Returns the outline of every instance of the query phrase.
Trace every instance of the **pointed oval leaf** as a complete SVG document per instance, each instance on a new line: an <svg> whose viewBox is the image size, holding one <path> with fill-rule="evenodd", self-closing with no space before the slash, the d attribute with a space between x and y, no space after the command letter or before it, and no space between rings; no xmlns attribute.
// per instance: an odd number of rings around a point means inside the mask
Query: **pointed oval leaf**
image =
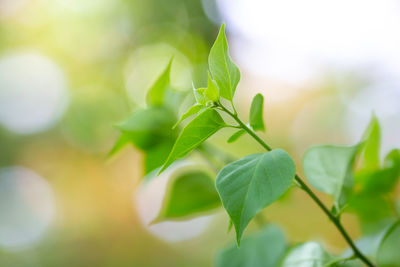
<svg viewBox="0 0 400 267"><path fill-rule="evenodd" d="M208 173L203 170L191 170L189 171L185 171L170 179L164 199L162 207L156 220L157 222L169 220L180 220L185 219L191 216L215 209L221 205L220 199L215 187L214 182L209 173Z"/></svg>
<svg viewBox="0 0 400 267"><path fill-rule="evenodd" d="M281 267L318 267L333 266L328 263L334 261L334 257L328 254L320 244L315 242L308 242L296 246L289 250L282 263Z"/></svg>
<svg viewBox="0 0 400 267"><path fill-rule="evenodd" d="M204 106L199 104L194 104L196 105L191 106L181 117L178 121L173 127L174 128L175 128L184 120L189 117L198 113Z"/></svg>
<svg viewBox="0 0 400 267"><path fill-rule="evenodd" d="M229 138L227 141L228 143L232 143L234 142L244 134L246 133L246 131L242 129L236 132L230 137Z"/></svg>
<svg viewBox="0 0 400 267"><path fill-rule="evenodd" d="M242 242L240 249L235 245L229 247L220 252L216 259L216 267L244 267L248 266L255 267L276 267L278 264L286 249L286 243L284 235L278 227L274 226L268 226L258 232L245 237Z"/></svg>
<svg viewBox="0 0 400 267"><path fill-rule="evenodd" d="M336 205L338 209L342 206L351 192L353 187L352 169L355 157L359 149L360 145L350 146L320 145L309 148L306 152L303 159L303 167L305 175L310 184L318 190L331 195L334 197Z"/></svg>
<svg viewBox="0 0 400 267"><path fill-rule="evenodd" d="M393 267L400 266L400 255L399 251L400 245L400 221L395 222L387 232L382 241L378 249L377 257L378 267Z"/></svg>
<svg viewBox="0 0 400 267"><path fill-rule="evenodd" d="M218 112L213 109L208 108L204 110L185 126L175 142L174 146L162 168L159 173L163 171L176 160L185 156L194 149L215 133L220 129L226 126L226 125L221 116Z"/></svg>
<svg viewBox="0 0 400 267"><path fill-rule="evenodd" d="M224 167L217 176L216 183L217 191L219 192L223 205L233 222L235 227L237 242L240 243L240 239L244 230L252 218L261 210L275 201L288 190L295 175L295 163L287 152L281 149L277 149L266 153L253 154L231 163Z"/></svg>
<svg viewBox="0 0 400 267"><path fill-rule="evenodd" d="M258 131L259 130L264 132L265 128L263 120L263 104L264 100L263 95L259 94L256 94L253 99L251 105L249 119L249 123L251 127L252 127L254 131Z"/></svg>
<svg viewBox="0 0 400 267"><path fill-rule="evenodd" d="M147 105L157 106L161 106L163 104L165 92L167 88L170 84L170 74L172 62L172 58L171 58L168 63L167 67L164 70L156 80L147 93L146 97L146 101Z"/></svg>
<svg viewBox="0 0 400 267"><path fill-rule="evenodd" d="M240 79L240 72L238 68L232 61L228 53L228 46L225 34L225 26L223 23L215 42L211 48L208 60L209 64L210 71L219 88L220 92L220 96L228 100L232 101L237 85Z"/></svg>

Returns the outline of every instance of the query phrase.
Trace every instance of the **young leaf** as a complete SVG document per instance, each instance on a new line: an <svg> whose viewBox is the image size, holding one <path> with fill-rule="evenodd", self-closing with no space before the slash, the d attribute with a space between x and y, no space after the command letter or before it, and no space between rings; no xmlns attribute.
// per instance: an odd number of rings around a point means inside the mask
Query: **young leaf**
<svg viewBox="0 0 400 267"><path fill-rule="evenodd" d="M213 181L209 174L200 170L192 170L184 172L170 180L159 215L155 221L158 222L168 220L179 220L187 218L189 216L214 209L220 206L221 203Z"/></svg>
<svg viewBox="0 0 400 267"><path fill-rule="evenodd" d="M228 100L232 101L237 85L240 79L240 72L238 68L232 61L229 56L228 51L228 46L225 34L225 26L226 25L222 24L217 38L210 51L209 57L208 59L210 71L219 88L220 92L220 96Z"/></svg>
<svg viewBox="0 0 400 267"><path fill-rule="evenodd" d="M381 136L379 123L375 115L373 115L367 128L363 135L362 139L364 142L363 149L361 157L361 161L362 169L368 171L372 170L376 170L380 165L380 157L379 153L380 147L380 136Z"/></svg>
<svg viewBox="0 0 400 267"><path fill-rule="evenodd" d="M303 167L305 175L310 184L318 190L331 195L334 197L336 207L339 209L343 206L349 194L351 193L353 185L352 169L355 157L359 149L359 145L351 146L320 145L312 147L306 151L303 160Z"/></svg>
<svg viewBox="0 0 400 267"><path fill-rule="evenodd" d="M206 105L208 101L205 95L205 92L207 88L199 88L195 89L195 87L193 90L195 98L197 103L203 106L207 106Z"/></svg>
<svg viewBox="0 0 400 267"><path fill-rule="evenodd" d="M242 242L240 249L233 245L221 251L216 260L216 267L242 267L246 266L257 267L276 267L284 253L286 248L285 238L281 230L275 226L268 226L258 232L245 237Z"/></svg>
<svg viewBox="0 0 400 267"><path fill-rule="evenodd" d="M221 116L218 112L211 108L205 110L198 115L191 121L186 125L178 137L169 155L160 172L161 173L163 171L177 159L182 158L207 139L220 129L226 125Z"/></svg>
<svg viewBox="0 0 400 267"><path fill-rule="evenodd" d="M333 266L329 264L334 258L326 252L320 244L315 242L308 242L295 246L294 248L290 249L288 253L285 257L282 263L282 267L318 267Z"/></svg>
<svg viewBox="0 0 400 267"><path fill-rule="evenodd" d="M259 130L264 131L265 129L264 123L263 120L263 104L264 100L262 95L260 94L256 94L253 99L251 105L250 111L249 122L250 126L252 127L254 131L258 131Z"/></svg>
<svg viewBox="0 0 400 267"><path fill-rule="evenodd" d="M175 122L175 114L170 110L164 107L155 107L153 106L143 109L136 110L130 117L115 126L125 135L128 136L135 146L143 150L145 150L157 144L165 138L176 135L172 129L172 126Z"/></svg>
<svg viewBox="0 0 400 267"><path fill-rule="evenodd" d="M387 232L382 241L379 247L377 255L377 261L379 267L393 267L400 266L400 255L399 251L400 245L400 221L395 222Z"/></svg>
<svg viewBox="0 0 400 267"><path fill-rule="evenodd" d="M242 136L242 135L246 133L246 131L242 129L240 130L239 130L232 135L227 141L228 143L232 143Z"/></svg>
<svg viewBox="0 0 400 267"><path fill-rule="evenodd" d="M151 87L147 93L146 97L146 101L147 105L152 106L159 106L163 105L165 92L170 83L170 73L172 61L171 57L167 66L162 73Z"/></svg>
<svg viewBox="0 0 400 267"><path fill-rule="evenodd" d="M278 199L290 187L295 175L295 164L287 152L280 149L276 149L269 152L249 155L237 161L230 163L221 170L216 179L216 186L221 198L223 205L235 225L237 243L240 244L240 240L243 232L250 221L258 212Z"/></svg>
<svg viewBox="0 0 400 267"><path fill-rule="evenodd" d="M198 113L204 106L200 104L196 104L192 106L191 106L181 117L178 121L173 127L173 129L177 127L180 123L181 122L187 118Z"/></svg>
<svg viewBox="0 0 400 267"><path fill-rule="evenodd" d="M210 73L208 73L208 84L207 88L204 92L204 96L209 100L213 102L215 102L219 100L219 92L217 84L216 84L211 77Z"/></svg>

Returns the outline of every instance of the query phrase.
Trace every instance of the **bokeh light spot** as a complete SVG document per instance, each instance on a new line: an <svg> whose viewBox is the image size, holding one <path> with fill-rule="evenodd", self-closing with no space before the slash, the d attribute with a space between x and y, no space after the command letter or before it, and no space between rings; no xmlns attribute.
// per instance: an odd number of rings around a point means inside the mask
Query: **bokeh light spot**
<svg viewBox="0 0 400 267"><path fill-rule="evenodd" d="M38 241L53 220L55 213L55 204L52 190L47 182L35 172L23 167L14 166L0 169L0 214L1 218L0 223L0 247L11 250L20 249L33 244Z"/></svg>
<svg viewBox="0 0 400 267"><path fill-rule="evenodd" d="M0 123L9 130L19 134L28 134L40 132L52 126L61 116L67 107L68 99L66 80L63 73L57 65L45 56L34 53L16 53L3 56L0 60Z"/></svg>

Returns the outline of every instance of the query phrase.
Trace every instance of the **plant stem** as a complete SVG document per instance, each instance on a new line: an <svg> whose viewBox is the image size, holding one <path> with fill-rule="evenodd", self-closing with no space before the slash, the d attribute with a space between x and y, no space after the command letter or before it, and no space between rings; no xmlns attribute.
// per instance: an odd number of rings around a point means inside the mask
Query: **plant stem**
<svg viewBox="0 0 400 267"><path fill-rule="evenodd" d="M375 267L375 265L357 248L349 235L346 231L338 218L333 215L330 211L298 175L296 173L295 179L300 185L302 189L306 192L331 220L344 238L353 251L355 256L358 258L368 266L371 267ZM227 109L219 103L219 107L233 118L241 127L243 129L251 136L262 146L269 152L273 149L267 144L252 130L248 127L240 120L238 116Z"/></svg>

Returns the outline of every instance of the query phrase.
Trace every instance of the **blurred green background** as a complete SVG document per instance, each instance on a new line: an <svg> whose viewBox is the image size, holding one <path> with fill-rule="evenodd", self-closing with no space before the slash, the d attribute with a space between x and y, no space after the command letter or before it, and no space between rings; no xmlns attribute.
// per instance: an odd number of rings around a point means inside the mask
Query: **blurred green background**
<svg viewBox="0 0 400 267"><path fill-rule="evenodd" d="M183 91L205 85L207 80L207 56L222 21L226 22L232 57L241 69L242 77L235 100L239 113L246 119L252 97L258 92L263 93L266 99L264 114L267 132L264 136L273 147L281 147L292 153L299 167L302 155L308 146L325 142L347 144L359 139L373 111L377 114L383 127L383 156L391 148L400 146L400 57L399 48L400 10L397 1L327 1L327 7L310 0L293 3L289 1L164 0L101 0L95 1L67 0L0 0L0 266L211 266L217 250L233 241L233 232L227 234L228 218L221 208L216 214L183 222L170 222L147 226L159 209L168 175L143 183L143 153L131 146L110 159L106 156L119 134L113 125L130 114L133 109L143 106L145 93L173 55L172 84ZM311 239L323 242L331 251L340 252L347 247L345 242L311 200L301 192L293 190L278 203L271 206L263 214L267 220L282 225L289 240L296 242ZM234 156L241 156L262 150L250 138L244 137L237 143L228 145L225 140L233 132L227 129L211 139L211 143ZM360 224L355 214L344 214L343 221L355 239L360 236ZM400 191L398 187L393 194L399 199ZM320 195L328 204L332 199Z"/></svg>

